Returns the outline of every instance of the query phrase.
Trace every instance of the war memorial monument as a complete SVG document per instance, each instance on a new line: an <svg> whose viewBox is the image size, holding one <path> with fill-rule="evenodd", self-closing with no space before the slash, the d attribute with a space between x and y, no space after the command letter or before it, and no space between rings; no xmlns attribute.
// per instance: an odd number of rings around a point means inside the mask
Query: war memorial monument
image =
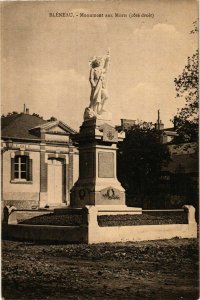
<svg viewBox="0 0 200 300"><path fill-rule="evenodd" d="M183 238L197 238L197 224L195 218L195 210L193 206L189 205L185 205L180 211L186 215L186 222L146 224L122 225L115 223L115 226L101 226L99 223L99 216L128 215L141 215L148 212L138 207L129 207L126 205L125 192L117 178L116 165L117 144L125 138L125 132L118 132L112 122L112 114L107 109L107 103L109 100L109 95L107 89L107 80L110 58L110 50L105 57L93 57L90 62L91 69L89 79L91 86L91 90L89 102L89 106L85 108L83 122L78 133L72 135L73 144L79 149L79 177L72 188L70 198L70 206L66 207L61 207L46 211L39 209L36 211L32 210L31 214L38 213L42 215L49 214L57 219L62 215L62 219L68 216L73 216L78 214L81 218L81 223L72 225L60 224L50 225L42 223L30 225L30 223L23 222L23 224L18 222L18 215L23 213L21 209L20 213L17 209L4 208L7 213L3 226L3 235L9 238L26 239L31 240L87 243L90 244L94 243L117 242L169 239L176 237Z"/></svg>
<svg viewBox="0 0 200 300"><path fill-rule="evenodd" d="M86 205L106 205L108 209L111 206L120 206L120 209L126 208L125 203L125 192L119 181L117 180L116 169L116 161L117 143L124 140L124 132L120 133L116 130L112 123L112 114L106 108L109 97L107 89L107 79L110 57L109 50L107 54L104 58L97 57L93 57L91 61L91 67L89 80L91 85L91 91L89 107L86 108L84 114L84 121L78 134L72 136L74 143L79 147L79 179L75 184L71 191L71 199L70 203L72 207L83 207Z"/></svg>

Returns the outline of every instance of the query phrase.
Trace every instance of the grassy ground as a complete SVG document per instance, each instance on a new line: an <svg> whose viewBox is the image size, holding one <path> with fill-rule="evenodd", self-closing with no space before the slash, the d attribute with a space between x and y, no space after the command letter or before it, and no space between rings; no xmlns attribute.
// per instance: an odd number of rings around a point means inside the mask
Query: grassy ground
<svg viewBox="0 0 200 300"><path fill-rule="evenodd" d="M198 299L198 244L197 240L189 239L171 239L173 240L126 243L105 244L93 245L49 245L24 242L10 241L2 241L2 291L4 299L74 299L148 299L156 300L173 299L177 299L194 300Z"/></svg>
<svg viewBox="0 0 200 300"><path fill-rule="evenodd" d="M182 224L187 223L187 214L183 212L172 212L174 213L166 212L156 212L154 213L146 213L135 215L106 215L98 216L97 219L100 226L121 226L142 225L165 224ZM52 225L69 226L73 225L77 226L82 224L82 215L57 215L53 213L48 214L34 217L25 220L21 220L18 222L24 224L41 225Z"/></svg>

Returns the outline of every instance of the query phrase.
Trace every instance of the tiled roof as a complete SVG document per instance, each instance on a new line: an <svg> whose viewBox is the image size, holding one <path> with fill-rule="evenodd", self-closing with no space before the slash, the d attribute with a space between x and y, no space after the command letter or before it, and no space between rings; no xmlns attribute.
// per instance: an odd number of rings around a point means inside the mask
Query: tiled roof
<svg viewBox="0 0 200 300"><path fill-rule="evenodd" d="M20 114L16 114L1 118L1 127L2 129L1 134L2 138L7 137L12 138L33 139L38 139L38 137L28 131L31 129L31 128L48 122L37 116L21 113Z"/></svg>
<svg viewBox="0 0 200 300"><path fill-rule="evenodd" d="M57 121L50 121L44 120L40 117L36 115L31 115L23 113L19 113L21 114L15 114L4 117L1 120L1 127L2 129L1 134L2 138L8 138L29 139L33 139L38 140L39 138L37 133L32 129L38 129L42 128L47 130L55 125L57 125L63 128L66 133L71 134L75 133L77 132L64 123L60 121L56 120Z"/></svg>

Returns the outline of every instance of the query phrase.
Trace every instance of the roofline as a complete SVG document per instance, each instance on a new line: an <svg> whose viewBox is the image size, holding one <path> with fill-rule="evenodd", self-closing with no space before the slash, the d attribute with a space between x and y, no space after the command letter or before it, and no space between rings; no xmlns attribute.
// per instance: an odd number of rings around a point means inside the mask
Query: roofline
<svg viewBox="0 0 200 300"><path fill-rule="evenodd" d="M1 136L1 139L5 139L18 140L34 141L43 141L41 139L37 139L23 138L14 137L6 136Z"/></svg>
<svg viewBox="0 0 200 300"><path fill-rule="evenodd" d="M70 130L73 131L70 133L78 133L76 130L72 129L69 125L64 122L59 120L59 123L63 124L65 126Z"/></svg>
<svg viewBox="0 0 200 300"><path fill-rule="evenodd" d="M47 122L36 126L29 129L29 132L31 130L44 128L45 129L49 129L47 128L52 127L50 126L51 124L53 128L54 124L56 124L54 125L58 124L58 123L57 119L56 121L47 121Z"/></svg>
<svg viewBox="0 0 200 300"><path fill-rule="evenodd" d="M175 132L171 131L164 131L162 132L168 135L174 136L178 136L177 132L173 131Z"/></svg>
<svg viewBox="0 0 200 300"><path fill-rule="evenodd" d="M54 120L56 121L47 121L46 123L39 125L38 125L34 127L29 129L29 131L36 129L42 129L47 130L52 127L57 126L61 126L61 128L65 129L63 130L68 130L69 132L69 134L76 134L77 132L77 131L73 129L65 123L63 121L59 120Z"/></svg>
<svg viewBox="0 0 200 300"><path fill-rule="evenodd" d="M38 142L53 143L61 143L65 144L67 142L59 141L48 141L44 140L44 141L41 139L35 139L19 138L13 137L1 136L2 141L3 139L7 139L21 141L21 140L24 141L34 141Z"/></svg>

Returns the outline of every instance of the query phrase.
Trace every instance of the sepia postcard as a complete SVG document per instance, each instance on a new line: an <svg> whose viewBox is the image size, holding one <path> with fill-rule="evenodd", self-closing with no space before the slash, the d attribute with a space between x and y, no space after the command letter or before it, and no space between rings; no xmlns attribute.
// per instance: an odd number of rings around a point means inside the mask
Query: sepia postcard
<svg viewBox="0 0 200 300"><path fill-rule="evenodd" d="M1 291L2 299L100 299L199 299L197 227L199 209L198 190L198 76L199 72L198 57L198 0L193 0L69 0L63 1L1 1L1 189L2 233L2 280Z"/></svg>

